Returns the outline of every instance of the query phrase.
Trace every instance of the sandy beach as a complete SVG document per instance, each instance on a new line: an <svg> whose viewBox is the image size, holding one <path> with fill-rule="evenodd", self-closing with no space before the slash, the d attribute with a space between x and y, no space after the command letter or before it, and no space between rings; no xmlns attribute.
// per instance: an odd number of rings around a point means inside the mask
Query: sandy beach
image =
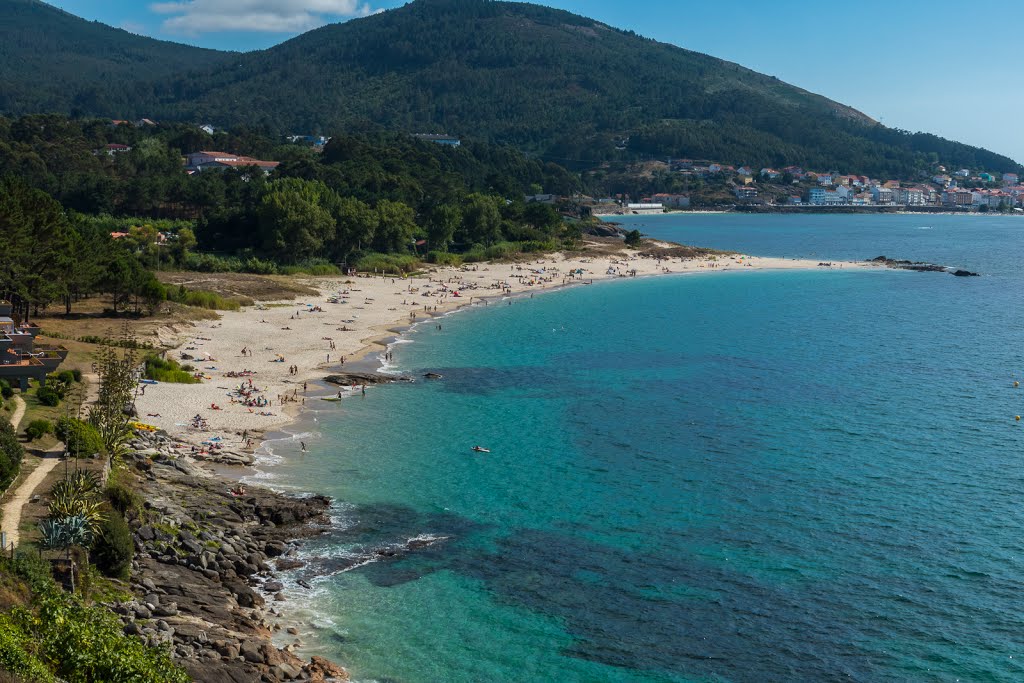
<svg viewBox="0 0 1024 683"><path fill-rule="evenodd" d="M384 351L380 341L394 335L394 329L488 299L602 280L665 274L783 269L871 268L872 264L834 261L830 268L815 261L735 255L693 259L643 257L628 249L612 257L567 258L559 254L515 264L475 264L459 267L437 267L422 276L413 278L364 276L310 279L309 284L322 294L304 301L264 302L237 312L224 312L218 321L201 322L184 331L162 330L160 343L173 349L167 357L195 366L205 376L201 384L188 385L163 383L146 385L137 400L140 421L167 431L173 437L198 446L218 436L224 448L237 451L245 447L243 432L258 448L260 435L288 424L307 401L335 395L311 384L330 374L344 371L343 358L348 365L374 351ZM243 386L248 397L237 393Z"/></svg>

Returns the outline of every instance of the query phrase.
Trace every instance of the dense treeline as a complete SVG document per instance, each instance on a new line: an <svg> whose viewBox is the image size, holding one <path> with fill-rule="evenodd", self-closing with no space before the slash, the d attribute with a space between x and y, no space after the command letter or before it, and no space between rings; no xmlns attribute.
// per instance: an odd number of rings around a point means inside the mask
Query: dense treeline
<svg viewBox="0 0 1024 683"><path fill-rule="evenodd" d="M1002 172L1024 170L1005 156L929 135L885 128L854 109L729 62L643 38L569 13L535 5L484 0L421 0L375 16L320 28L264 51L235 55L166 44L80 20L28 0L16 0L0 7L0 39L0 112L60 111L117 118L153 118L252 127L277 133L334 134L373 121L376 125L409 132L443 131L496 144L509 144L578 170L606 162L677 156L763 166L790 164L876 176L909 177L932 163ZM109 59L111 45L121 48L123 60Z"/></svg>
<svg viewBox="0 0 1024 683"><path fill-rule="evenodd" d="M0 294L13 300L25 319L36 309L62 301L69 312L74 300L95 292L110 292L117 310L151 308L166 299L195 304L198 300L185 291L165 290L151 273L159 269L240 270L269 273L301 267L308 272L331 272L336 265L356 262L374 252L438 260L452 250L477 258L498 244L515 243L513 250L549 250L574 236L553 206L524 203L524 193L570 193L579 189L579 178L554 164L530 159L510 149L469 143L459 148L441 146L400 134L372 131L335 137L322 152L284 143L248 130L210 135L194 127L177 124L137 128L98 120L75 120L50 114L0 120ZM184 153L214 148L282 161L270 176L254 166L185 174ZM129 146L130 151L107 152L111 143Z"/></svg>
<svg viewBox="0 0 1024 683"><path fill-rule="evenodd" d="M32 188L19 179L7 177L0 180L0 297L11 301L20 320L27 321L41 308L61 302L69 314L73 301L97 292L106 292L112 295L114 312L133 301L137 309L143 301L153 304L166 298L164 288L144 266L131 238L119 244L102 225L83 216L70 216L44 191Z"/></svg>

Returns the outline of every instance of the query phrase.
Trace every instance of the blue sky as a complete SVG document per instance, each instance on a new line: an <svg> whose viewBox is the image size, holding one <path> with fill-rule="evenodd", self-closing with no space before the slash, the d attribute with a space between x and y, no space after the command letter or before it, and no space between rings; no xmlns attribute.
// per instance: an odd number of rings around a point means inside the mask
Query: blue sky
<svg viewBox="0 0 1024 683"><path fill-rule="evenodd" d="M730 60L854 107L892 127L926 131L997 151L1024 162L1024 130L1019 121L1024 105L1024 88L1020 88L1020 27L1024 22L1024 3L1001 3L982 11L954 0L847 3L812 3L783 0L754 3L675 0L543 0L544 4L574 12L656 39ZM399 6L402 0L94 0L55 0L51 3L77 15L150 36L207 47L245 51L266 48L312 27Z"/></svg>

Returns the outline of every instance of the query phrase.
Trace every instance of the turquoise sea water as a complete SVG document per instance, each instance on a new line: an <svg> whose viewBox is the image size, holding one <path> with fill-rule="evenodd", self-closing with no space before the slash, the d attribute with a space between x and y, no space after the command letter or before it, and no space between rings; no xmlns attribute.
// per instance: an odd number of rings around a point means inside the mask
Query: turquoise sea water
<svg viewBox="0 0 1024 683"><path fill-rule="evenodd" d="M302 550L309 564L292 576L311 582L313 591L290 586L291 609L309 615L320 628L304 637L312 650L344 662L358 681L964 681L1024 681L1024 421L1024 390L1011 386L1022 375L1024 219L939 216L729 216L662 216L631 221L653 236L756 253L832 259L887 256L936 261L983 272L980 278L887 271L705 273L595 284L466 310L413 330L394 348L396 369L415 375L436 370L444 380L383 387L311 413L294 430L307 432L308 456L288 439L270 444L280 461L265 470L278 486L333 495L338 502L334 528ZM407 554L372 555L414 539L445 539ZM376 560L349 570L352 562L370 555ZM477 443L491 448L489 455L469 451Z"/></svg>

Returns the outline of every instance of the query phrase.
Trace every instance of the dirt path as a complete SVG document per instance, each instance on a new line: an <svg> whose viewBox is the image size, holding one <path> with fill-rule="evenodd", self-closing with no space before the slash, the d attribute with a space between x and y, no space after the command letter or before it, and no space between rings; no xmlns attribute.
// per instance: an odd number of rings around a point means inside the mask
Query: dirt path
<svg viewBox="0 0 1024 683"><path fill-rule="evenodd" d="M26 405L24 401L20 396L14 395L11 400L15 403L15 409L10 422L16 432L24 415L26 410Z"/></svg>
<svg viewBox="0 0 1024 683"><path fill-rule="evenodd" d="M0 531L6 532L8 547L19 544L20 539L19 532L23 507L32 497L38 487L60 461L64 446L60 445L56 448L46 452L37 467L31 472L3 505L0 522ZM98 384L96 374L87 374L86 405L94 401L98 392ZM20 397L15 396L16 408L10 423L17 429L25 413L26 405Z"/></svg>
<svg viewBox="0 0 1024 683"><path fill-rule="evenodd" d="M63 449L53 451L47 451L39 464L26 478L2 508L2 522L0 522L0 531L6 532L8 547L19 543L19 529L21 521L23 507L33 496L37 487L45 480L47 476L60 461Z"/></svg>

